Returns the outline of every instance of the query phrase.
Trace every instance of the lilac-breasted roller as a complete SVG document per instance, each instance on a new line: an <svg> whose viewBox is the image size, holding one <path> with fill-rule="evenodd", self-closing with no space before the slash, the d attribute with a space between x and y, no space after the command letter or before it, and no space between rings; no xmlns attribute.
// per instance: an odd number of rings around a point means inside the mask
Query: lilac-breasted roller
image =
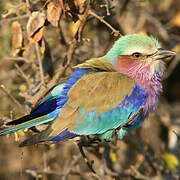
<svg viewBox="0 0 180 180"><path fill-rule="evenodd" d="M155 108L158 102L158 97L162 89L161 79L165 69L165 63L163 59L171 56L175 56L174 52L168 50L162 49L159 43L155 38L140 34L124 35L118 39L113 46L105 56L88 60L81 64L77 65L75 71L66 82L60 83L55 86L44 99L41 100L32 110L30 114L6 124L9 125L15 125L0 132L0 135L3 135L49 122L49 126L43 131L32 136L20 144L22 146L35 144L46 141L58 141L70 139L82 135L97 135L99 138L109 140L114 136L118 136L121 140L126 133L140 126L140 125ZM118 132L115 130L122 126Z"/></svg>

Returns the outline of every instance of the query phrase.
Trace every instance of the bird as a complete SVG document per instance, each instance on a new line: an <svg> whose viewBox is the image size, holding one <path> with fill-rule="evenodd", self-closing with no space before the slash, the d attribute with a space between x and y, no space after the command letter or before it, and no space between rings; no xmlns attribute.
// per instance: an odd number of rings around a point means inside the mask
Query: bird
<svg viewBox="0 0 180 180"><path fill-rule="evenodd" d="M27 146L49 141L62 141L85 135L94 135L101 139L108 141L115 136L119 139L123 139L126 134L140 126L143 121L154 111L158 103L158 98L162 90L162 78L166 68L166 58L173 57L177 54L171 50L163 49L157 39L151 36L140 34L129 34L120 37L114 44L110 50L103 56L86 60L83 64L79 64L74 67L75 71L71 75L65 82L58 83L32 110L28 115L7 123L10 127L0 131L0 136L18 131L22 129L34 127L41 124L48 123L47 128L23 141L20 146Z"/></svg>

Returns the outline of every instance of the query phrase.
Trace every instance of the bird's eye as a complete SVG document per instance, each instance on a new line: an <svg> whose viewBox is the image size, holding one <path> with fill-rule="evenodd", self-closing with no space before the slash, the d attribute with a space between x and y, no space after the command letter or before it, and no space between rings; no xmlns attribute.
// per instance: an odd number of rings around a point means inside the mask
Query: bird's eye
<svg viewBox="0 0 180 180"><path fill-rule="evenodd" d="M141 53L137 52L136 52L131 55L137 58L141 56Z"/></svg>

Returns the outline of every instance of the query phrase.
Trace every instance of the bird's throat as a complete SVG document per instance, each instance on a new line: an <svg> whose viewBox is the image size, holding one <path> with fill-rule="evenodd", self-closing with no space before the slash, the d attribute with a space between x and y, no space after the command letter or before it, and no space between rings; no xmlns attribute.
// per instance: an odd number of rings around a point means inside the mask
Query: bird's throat
<svg viewBox="0 0 180 180"><path fill-rule="evenodd" d="M155 108L158 102L158 97L162 89L161 79L163 72L158 72L157 70L155 71L150 65L146 65L135 60L130 59L126 59L129 57L118 60L118 64L116 65L115 66L117 70L118 71L126 75L131 78L138 84L143 88L144 88L147 93L147 97L145 107L145 116L148 116Z"/></svg>

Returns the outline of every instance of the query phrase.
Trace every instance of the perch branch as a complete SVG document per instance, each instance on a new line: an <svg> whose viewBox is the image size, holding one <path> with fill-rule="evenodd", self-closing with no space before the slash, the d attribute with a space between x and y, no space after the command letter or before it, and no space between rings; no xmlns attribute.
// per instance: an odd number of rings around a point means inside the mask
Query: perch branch
<svg viewBox="0 0 180 180"><path fill-rule="evenodd" d="M131 116L127 121L122 124L116 129L116 133L118 133L118 132L122 127L127 125L136 118L137 115L144 109L144 105L142 105L138 110L138 111Z"/></svg>

